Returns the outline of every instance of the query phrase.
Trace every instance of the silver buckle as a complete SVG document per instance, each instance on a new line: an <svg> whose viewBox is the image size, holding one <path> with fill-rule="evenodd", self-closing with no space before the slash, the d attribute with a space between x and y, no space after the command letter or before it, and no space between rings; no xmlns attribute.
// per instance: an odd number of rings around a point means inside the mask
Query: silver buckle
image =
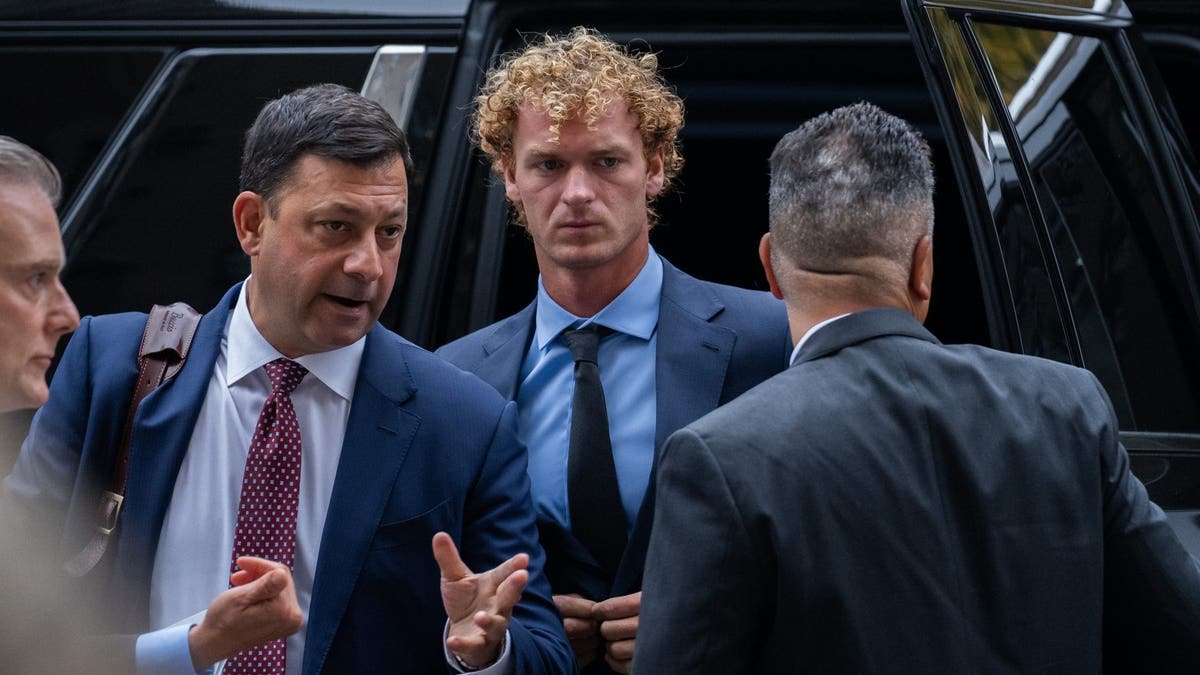
<svg viewBox="0 0 1200 675"><path fill-rule="evenodd" d="M111 535L116 527L123 502L124 496L109 491L105 491L102 496L102 522L97 528L99 532L106 536Z"/></svg>

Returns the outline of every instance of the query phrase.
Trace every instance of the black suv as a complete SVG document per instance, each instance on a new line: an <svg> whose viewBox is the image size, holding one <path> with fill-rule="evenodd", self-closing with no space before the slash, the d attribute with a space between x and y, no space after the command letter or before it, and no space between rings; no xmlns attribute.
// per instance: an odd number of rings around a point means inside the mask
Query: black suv
<svg viewBox="0 0 1200 675"><path fill-rule="evenodd" d="M1136 471L1193 551L1200 551L1200 184L1193 150L1200 141L1200 113L1185 92L1200 81L1200 4L1192 0L907 0L707 1L294 0L54 1L31 3L0 0L0 68L7 100L0 108L0 130L43 150L64 172L67 197L61 213L69 261L63 277L82 314L122 311L180 299L205 310L249 270L230 225L242 133L265 100L315 81L347 84L384 103L411 135L415 160L409 230L396 289L382 321L419 344L433 348L523 306L533 294L536 269L524 233L511 226L501 187L467 140L470 105L485 70L500 52L519 46L531 34L589 24L633 46L654 50L689 109L682 140L687 163L676 191L662 200L653 244L685 270L706 279L764 288L754 248L766 225L766 158L778 137L820 111L866 99L915 123L931 141L938 172L935 297L928 325L945 342L973 342L1083 365L1098 375L1113 400ZM13 457L0 457L1 476Z"/></svg>

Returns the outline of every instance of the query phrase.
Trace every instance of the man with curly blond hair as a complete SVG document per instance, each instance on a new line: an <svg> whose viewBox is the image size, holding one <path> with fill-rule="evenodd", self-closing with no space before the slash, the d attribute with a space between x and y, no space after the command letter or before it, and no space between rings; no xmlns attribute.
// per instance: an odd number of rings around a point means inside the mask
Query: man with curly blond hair
<svg viewBox="0 0 1200 675"><path fill-rule="evenodd" d="M577 27L565 36L545 36L491 69L476 102L475 139L502 180L518 221L531 237L540 273L537 296L525 310L442 348L438 353L488 382L518 405L519 433L528 448L531 484L554 597L580 664L586 673L628 672L637 635L642 570L653 514L653 479L656 451L669 434L783 369L791 347L784 307L768 295L690 278L655 253L649 242L654 200L671 186L683 165L677 136L683 124L683 102L660 76L655 54L633 54L592 30Z"/></svg>

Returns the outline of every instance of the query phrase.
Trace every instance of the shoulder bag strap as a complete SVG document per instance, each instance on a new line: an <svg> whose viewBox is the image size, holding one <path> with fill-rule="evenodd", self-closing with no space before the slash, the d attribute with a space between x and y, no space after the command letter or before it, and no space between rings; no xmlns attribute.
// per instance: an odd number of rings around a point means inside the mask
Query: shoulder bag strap
<svg viewBox="0 0 1200 675"><path fill-rule="evenodd" d="M147 318L138 353L138 377L123 425L118 449L107 489L102 494L98 508L96 531L84 549L64 564L65 573L73 577L82 577L94 568L104 556L111 538L117 527L125 492L133 421L141 401L158 386L174 377L184 364L201 315L186 303L178 302L167 306L154 305Z"/></svg>

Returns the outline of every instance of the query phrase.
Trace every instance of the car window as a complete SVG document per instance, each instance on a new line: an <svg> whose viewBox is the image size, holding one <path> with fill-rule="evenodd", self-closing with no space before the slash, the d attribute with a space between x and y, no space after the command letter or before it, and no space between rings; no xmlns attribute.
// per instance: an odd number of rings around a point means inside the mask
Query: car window
<svg viewBox="0 0 1200 675"><path fill-rule="evenodd" d="M1005 322L1006 342L995 346L1065 362L1073 361L1073 345L1068 337L1071 330L1064 324L1059 298L1044 257L1045 244L1039 237L1000 122L989 101L984 81L971 57L963 35L944 10L932 8L929 12L950 77L953 92L971 150L972 166L987 207L986 217L991 227L981 232L982 247L991 252L989 273L1000 282L998 303L993 320Z"/></svg>
<svg viewBox="0 0 1200 675"><path fill-rule="evenodd" d="M1066 292L1079 343L1082 363L1097 374L1117 406L1123 428L1174 431L1200 431L1200 422L1194 414L1200 405L1200 360L1195 356L1200 332L1190 308L1195 302L1186 261L1180 256L1179 220L1170 213L1163 175L1154 166L1144 125L1127 99L1128 85L1119 78L1110 48L1101 38L1015 26L970 22L1018 135Z"/></svg>
<svg viewBox="0 0 1200 675"><path fill-rule="evenodd" d="M155 70L170 52L164 48L52 48L38 46L0 49L0 62L4 63L2 81L6 92L4 105L0 105L0 134L11 136L35 148L55 164L63 179L63 207L68 204L91 166Z"/></svg>
<svg viewBox="0 0 1200 675"><path fill-rule="evenodd" d="M105 161L104 181L89 188L86 199L65 223L68 257L63 280L83 315L147 309L153 304L182 300L200 308L212 307L227 287L249 274L248 262L235 237L229 210L237 193L242 137L264 102L299 87L320 82L336 82L358 90L376 53L372 47L335 49L197 49L178 55L157 81L151 98L122 132L122 142Z"/></svg>

